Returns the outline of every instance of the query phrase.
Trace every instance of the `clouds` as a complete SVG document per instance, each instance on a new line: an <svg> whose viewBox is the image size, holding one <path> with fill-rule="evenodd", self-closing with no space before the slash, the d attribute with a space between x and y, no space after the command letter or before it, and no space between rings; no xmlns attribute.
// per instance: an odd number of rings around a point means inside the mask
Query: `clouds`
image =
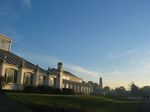
<svg viewBox="0 0 150 112"><path fill-rule="evenodd" d="M131 50L119 52L111 52L107 54L106 55L107 58L110 59L115 59L118 58L116 59L124 57L129 56L137 52L137 50L135 49L131 49Z"/></svg>
<svg viewBox="0 0 150 112"><path fill-rule="evenodd" d="M145 45L138 47L134 49L129 50L120 52L111 52L106 54L106 58L110 60L115 61L126 60L123 62L126 62L126 64L131 65L136 65L136 68L138 66L142 67L146 67L146 65L149 69L150 67L150 58L149 58L150 56L149 43L146 45ZM131 67L134 68L135 68L135 67Z"/></svg>
<svg viewBox="0 0 150 112"><path fill-rule="evenodd" d="M31 9L32 3L31 5L31 0L21 0L22 2L22 6L27 10Z"/></svg>
<svg viewBox="0 0 150 112"><path fill-rule="evenodd" d="M21 48L19 47L23 47L23 42L24 36L18 31L16 27L16 23L18 23L27 13L31 8L31 0L3 0L1 1L0 2L0 25L1 23L0 28L0 33L9 37L12 37L16 47Z"/></svg>
<svg viewBox="0 0 150 112"><path fill-rule="evenodd" d="M17 52L17 53L30 60L33 62L39 63L39 65L41 65L45 68L49 67L48 66L52 67L56 67L57 63L59 62L63 62L64 66L64 69L69 71L82 78L87 81L90 80L95 81L93 82L98 82L100 76L103 77L105 86L107 85L114 88L121 85L126 87L127 89L129 85L129 83L134 82L138 85L141 86L148 84L150 84L149 81L148 77L150 77L150 53L148 47L140 47L142 48L138 48L135 50L129 50L125 52L118 53L116 52L117 55L113 55L111 59L110 57L109 60L113 60L115 61L122 60L122 59L126 61L127 65L122 69L119 68L124 64L120 63L117 69L111 70L108 68L104 71L95 71L85 68L84 67L68 63L69 62L64 62L63 60L53 56L45 54L39 54L27 52ZM145 81L144 82L144 83L141 82Z"/></svg>
<svg viewBox="0 0 150 112"><path fill-rule="evenodd" d="M98 79L96 78L100 76L98 75L99 73L85 68L77 65L71 64L67 62L65 62L62 60L58 58L53 57L49 55L39 54L29 52L25 52L24 50L23 54L21 51L16 53L18 54L25 58L26 59L27 59L33 62L33 63L37 62L38 63L45 68L49 66L52 67L56 67L57 63L59 62L63 62L64 66L63 64L65 70L67 70L73 73L78 76L83 78L87 80L86 81L90 80L90 79L94 80L92 79Z"/></svg>
<svg viewBox="0 0 150 112"><path fill-rule="evenodd" d="M119 52L113 52L109 53L106 55L106 59L107 59L113 63L118 63L120 64L116 65L117 70L115 69L111 71L113 72L106 72L103 74L107 74L105 75L110 76L111 80L113 79L117 81L121 80L120 83L126 82L130 83L131 82L135 82L137 85L142 86L146 85L150 85L149 80L150 82L149 76L150 78L150 53L149 51L150 45L149 43L141 46L137 46L137 48L125 51ZM109 80L110 80L107 76L106 78ZM112 83L114 83L113 80Z"/></svg>
<svg viewBox="0 0 150 112"><path fill-rule="evenodd" d="M26 13L23 11L26 11L30 9L31 9L31 0L14 0L16 1L12 0L6 0L4 1L0 1L0 20L4 22L4 23L7 22L11 22L9 21L14 22L15 22L20 19L23 14Z"/></svg>
<svg viewBox="0 0 150 112"><path fill-rule="evenodd" d="M80 73L84 75L87 75L93 77L97 77L98 75L98 73L85 68L83 68L83 67L70 64L65 64L65 67L76 72Z"/></svg>

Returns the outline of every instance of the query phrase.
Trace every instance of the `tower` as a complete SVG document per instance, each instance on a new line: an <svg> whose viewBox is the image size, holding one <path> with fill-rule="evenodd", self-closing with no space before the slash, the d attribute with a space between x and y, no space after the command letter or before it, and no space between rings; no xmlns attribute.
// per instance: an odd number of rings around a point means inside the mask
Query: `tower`
<svg viewBox="0 0 150 112"><path fill-rule="evenodd" d="M10 51L11 50L11 46L12 40L11 39L0 34L0 49L7 50L5 51Z"/></svg>
<svg viewBox="0 0 150 112"><path fill-rule="evenodd" d="M100 77L99 81L99 85L102 90L103 86L102 77Z"/></svg>
<svg viewBox="0 0 150 112"><path fill-rule="evenodd" d="M62 68L63 64L60 62L58 62L57 67L57 76L56 83L56 87L62 89L63 83L62 85L63 81L62 83L63 78L62 80L63 76L63 66Z"/></svg>

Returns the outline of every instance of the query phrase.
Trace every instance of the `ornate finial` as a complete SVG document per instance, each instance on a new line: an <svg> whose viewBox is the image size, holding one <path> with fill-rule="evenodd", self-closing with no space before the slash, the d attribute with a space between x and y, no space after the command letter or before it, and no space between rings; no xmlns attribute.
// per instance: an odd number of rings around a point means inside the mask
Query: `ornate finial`
<svg viewBox="0 0 150 112"><path fill-rule="evenodd" d="M49 66L47 72L50 73L50 68Z"/></svg>
<svg viewBox="0 0 150 112"><path fill-rule="evenodd" d="M3 60L3 62L6 62L7 57L5 53L4 55Z"/></svg>
<svg viewBox="0 0 150 112"><path fill-rule="evenodd" d="M25 62L23 58L22 63L22 67L26 66L25 65Z"/></svg>
<svg viewBox="0 0 150 112"><path fill-rule="evenodd" d="M20 66L18 67L24 67L25 65L25 61L26 60L22 59L22 62Z"/></svg>
<svg viewBox="0 0 150 112"><path fill-rule="evenodd" d="M37 63L36 67L36 71L40 70L39 69L39 65Z"/></svg>

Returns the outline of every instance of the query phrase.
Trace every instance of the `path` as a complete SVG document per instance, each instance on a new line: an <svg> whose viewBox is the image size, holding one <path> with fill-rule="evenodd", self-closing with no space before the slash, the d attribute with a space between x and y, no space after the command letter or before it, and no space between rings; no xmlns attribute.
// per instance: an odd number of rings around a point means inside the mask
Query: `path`
<svg viewBox="0 0 150 112"><path fill-rule="evenodd" d="M26 108L20 104L19 104L15 101L8 97L4 95L0 95L0 112L32 112L30 111Z"/></svg>
<svg viewBox="0 0 150 112"><path fill-rule="evenodd" d="M150 101L143 101L142 105L140 107L139 112L150 112Z"/></svg>

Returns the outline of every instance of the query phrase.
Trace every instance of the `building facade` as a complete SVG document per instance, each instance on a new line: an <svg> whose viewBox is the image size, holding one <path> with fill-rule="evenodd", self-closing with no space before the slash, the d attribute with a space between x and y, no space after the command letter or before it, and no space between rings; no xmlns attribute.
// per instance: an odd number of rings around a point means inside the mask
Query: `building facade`
<svg viewBox="0 0 150 112"><path fill-rule="evenodd" d="M80 93L89 94L93 93L93 87L91 84L87 83L86 83L80 78L69 72L64 70L63 68L63 64L60 62L58 63L57 68L53 68L51 69L50 67L46 70L42 68L38 65L34 65L34 64L15 54L11 52L11 44L12 40L2 35L0 35L0 76L3 76L4 80L7 84L5 85L3 89L12 90L24 90L22 89L26 86L37 86L41 85L50 86L57 88L61 88L59 89L66 88L73 89L76 93Z"/></svg>

